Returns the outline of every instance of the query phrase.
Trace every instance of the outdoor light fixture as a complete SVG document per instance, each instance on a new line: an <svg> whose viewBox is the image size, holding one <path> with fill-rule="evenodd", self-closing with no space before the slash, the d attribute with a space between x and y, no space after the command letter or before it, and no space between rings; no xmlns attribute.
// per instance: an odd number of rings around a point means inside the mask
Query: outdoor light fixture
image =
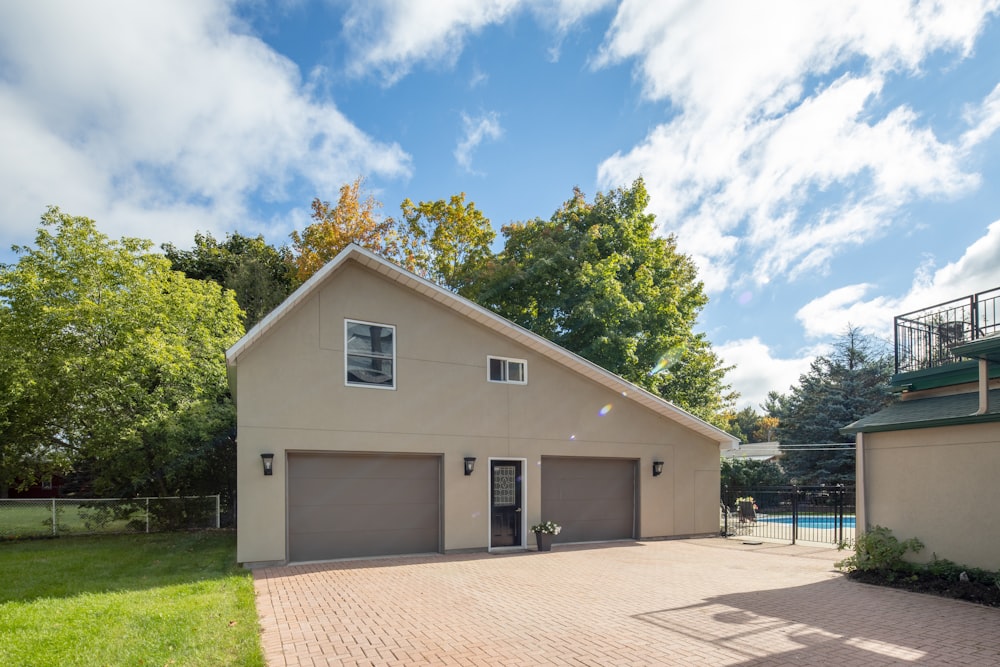
<svg viewBox="0 0 1000 667"><path fill-rule="evenodd" d="M661 475L663 471L664 463L663 461L653 461L653 468L652 473L654 477Z"/></svg>
<svg viewBox="0 0 1000 667"><path fill-rule="evenodd" d="M474 470L475 463L476 461L476 457L464 457L464 474L467 476L471 475Z"/></svg>
<svg viewBox="0 0 1000 667"><path fill-rule="evenodd" d="M263 465L263 472L265 476L269 476L273 474L273 465L274 453L262 453L261 457Z"/></svg>

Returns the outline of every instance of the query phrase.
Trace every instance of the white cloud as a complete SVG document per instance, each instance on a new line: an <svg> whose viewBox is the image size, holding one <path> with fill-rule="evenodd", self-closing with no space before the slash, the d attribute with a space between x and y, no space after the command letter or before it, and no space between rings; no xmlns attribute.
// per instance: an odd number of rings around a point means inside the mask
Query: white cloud
<svg viewBox="0 0 1000 667"><path fill-rule="evenodd" d="M980 105L966 110L966 119L971 128L962 136L961 143L962 147L967 150L974 147L990 137L1000 129L1000 83L996 86Z"/></svg>
<svg viewBox="0 0 1000 667"><path fill-rule="evenodd" d="M0 3L0 138L6 157L0 164L0 233L6 241L42 213L46 204L58 204L67 212L93 217L112 236L128 234L160 241L192 236L196 229L218 232L264 224L247 218L249 196L281 202L296 183L305 183L311 192L329 192L362 173L407 177L410 159L398 145L382 143L360 132L331 102L318 99L295 65L249 33L231 13L229 2L193 0L155 3L95 3L46 2Z"/></svg>
<svg viewBox="0 0 1000 667"><path fill-rule="evenodd" d="M802 325L807 336L815 338L835 335L842 332L845 322L891 340L894 316L929 307L1000 286L1000 219L988 226L985 234L970 245L959 259L936 270L926 265L917 270L908 293L898 296L877 296L866 300L866 296L876 288L870 284L857 284L839 288L809 302L797 312L796 318Z"/></svg>
<svg viewBox="0 0 1000 667"><path fill-rule="evenodd" d="M738 408L752 407L760 413L760 406L765 400L769 391L787 392L790 386L798 382L800 375L807 372L812 361L816 356L827 352L825 346L801 351L800 356L789 358L775 358L771 349L757 337L728 341L721 345L713 347L713 351L724 360L725 365L736 365L727 375L726 381L731 383L742 394L738 400Z"/></svg>
<svg viewBox="0 0 1000 667"><path fill-rule="evenodd" d="M870 284L862 283L839 288L809 302L796 313L796 319L802 324L806 337L817 338L831 337L841 334L847 324L881 336L891 333L893 319L899 300L883 297L877 297L867 301L862 300L875 287Z"/></svg>
<svg viewBox="0 0 1000 667"><path fill-rule="evenodd" d="M405 0L353 0L344 16L342 34L351 46L352 58L348 68L353 75L360 76L375 70L389 86L407 75L415 63L423 61L451 66L464 47L466 36L477 32L489 25L503 22L523 4L521 0L437 0L431 9L422 3Z"/></svg>
<svg viewBox="0 0 1000 667"><path fill-rule="evenodd" d="M475 117L462 113L463 135L454 152L454 156L457 162L467 171L473 171L471 164L473 151L486 140L496 140L502 136L503 131L496 112L488 112Z"/></svg>
<svg viewBox="0 0 1000 667"><path fill-rule="evenodd" d="M598 168L601 187L615 187L643 174L652 198L651 206L666 231L676 232L682 249L692 255L709 292L720 290L735 280L764 282L827 269L833 258L888 231L900 206L919 198L957 195L979 185L979 175L964 172L964 145L942 142L909 106L879 109L887 75L916 75L929 54L943 50L959 58L968 56L987 14L1000 5L996 0L981 3L839 2L777 2L773 3L683 2L648 3L626 0L620 7L594 65L601 67L634 60L648 99L669 101L675 114L630 151L613 155ZM980 133L992 131L996 110L989 104L971 111ZM737 275L738 266L750 266L745 275ZM850 63L852 74L837 74Z"/></svg>
<svg viewBox="0 0 1000 667"><path fill-rule="evenodd" d="M350 47L349 73L360 77L374 72L388 85L392 85L410 73L415 66L422 63L447 68L452 67L463 50L467 39L492 25L500 25L525 10L532 12L543 24L554 32L556 43L550 50L550 56L557 61L561 42L568 32L588 16L612 5L614 0L469 0L436 0L433 5L409 0L351 0L342 22L342 35Z"/></svg>

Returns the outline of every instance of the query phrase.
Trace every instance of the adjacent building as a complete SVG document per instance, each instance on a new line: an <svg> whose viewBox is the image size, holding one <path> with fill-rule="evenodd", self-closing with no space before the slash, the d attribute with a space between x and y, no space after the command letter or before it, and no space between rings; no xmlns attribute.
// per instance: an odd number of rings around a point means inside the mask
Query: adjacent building
<svg viewBox="0 0 1000 667"><path fill-rule="evenodd" d="M891 381L901 400L881 411L859 420L842 429L845 433L856 434L857 452L858 525L867 528L877 525L889 528L900 538L918 537L926 546L917 559L941 558L985 569L1000 571L1000 368L1000 287L895 317L896 372Z"/></svg>

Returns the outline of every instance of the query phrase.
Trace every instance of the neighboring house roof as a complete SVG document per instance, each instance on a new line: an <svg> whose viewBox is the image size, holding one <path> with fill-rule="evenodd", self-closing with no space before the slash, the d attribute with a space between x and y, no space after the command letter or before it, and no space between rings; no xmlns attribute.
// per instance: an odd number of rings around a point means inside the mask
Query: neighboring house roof
<svg viewBox="0 0 1000 667"><path fill-rule="evenodd" d="M771 460L781 455L780 443L776 441L756 443L739 443L736 447L722 451L722 457L732 459L736 458L763 461Z"/></svg>
<svg viewBox="0 0 1000 667"><path fill-rule="evenodd" d="M405 270L389 261L355 244L351 244L318 271L276 308L253 327L227 351L226 356L231 375L235 375L240 356L247 353L255 343L300 303L311 296L331 274L348 261L353 261L456 312L481 325L526 347L649 409L723 445L736 446L738 439L678 407L540 336L457 294Z"/></svg>
<svg viewBox="0 0 1000 667"><path fill-rule="evenodd" d="M1000 421L1000 389L989 391L989 411L981 416L975 414L979 406L979 392L971 392L951 395L899 401L878 412L860 419L841 429L843 434L888 431Z"/></svg>

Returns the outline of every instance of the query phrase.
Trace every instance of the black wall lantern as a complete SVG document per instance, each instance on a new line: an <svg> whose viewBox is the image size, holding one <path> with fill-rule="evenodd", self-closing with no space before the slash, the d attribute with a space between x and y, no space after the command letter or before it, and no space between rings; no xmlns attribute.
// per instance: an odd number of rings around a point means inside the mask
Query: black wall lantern
<svg viewBox="0 0 1000 667"><path fill-rule="evenodd" d="M654 477L661 475L663 471L664 463L663 461L658 461L654 460L652 466L652 473Z"/></svg>
<svg viewBox="0 0 1000 667"><path fill-rule="evenodd" d="M274 453L262 453L261 457L263 465L263 472L265 476L269 476L273 474L273 465Z"/></svg>
<svg viewBox="0 0 1000 667"><path fill-rule="evenodd" d="M467 476L471 475L474 470L475 463L476 461L476 457L464 457L464 474Z"/></svg>

